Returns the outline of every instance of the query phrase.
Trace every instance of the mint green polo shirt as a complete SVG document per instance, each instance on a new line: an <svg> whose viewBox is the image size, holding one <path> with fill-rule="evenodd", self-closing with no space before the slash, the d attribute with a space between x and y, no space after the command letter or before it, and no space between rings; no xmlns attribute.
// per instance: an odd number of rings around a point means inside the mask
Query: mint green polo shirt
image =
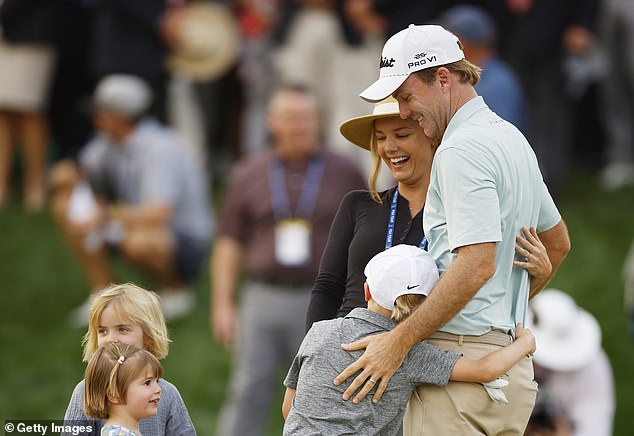
<svg viewBox="0 0 634 436"><path fill-rule="evenodd" d="M481 97L475 97L459 109L450 121L434 158L423 220L425 233L429 240L429 251L437 263L441 274L450 266L455 257L455 249L467 245L496 242L496 272L465 307L440 330L454 334L479 335L495 330L506 332L514 332L517 321L524 324L529 292L530 276L526 270L512 265L515 257L515 236L520 233L522 226L534 226L539 233L552 228L562 219L543 181L535 154L526 139L516 127L498 116L488 108Z"/></svg>

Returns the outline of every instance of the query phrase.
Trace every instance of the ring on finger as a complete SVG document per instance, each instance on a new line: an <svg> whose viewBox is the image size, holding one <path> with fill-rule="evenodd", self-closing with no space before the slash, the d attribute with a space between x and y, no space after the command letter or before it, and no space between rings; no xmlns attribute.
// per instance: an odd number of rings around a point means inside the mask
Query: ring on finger
<svg viewBox="0 0 634 436"><path fill-rule="evenodd" d="M376 381L371 378L369 378L368 381L369 383L376 384Z"/></svg>

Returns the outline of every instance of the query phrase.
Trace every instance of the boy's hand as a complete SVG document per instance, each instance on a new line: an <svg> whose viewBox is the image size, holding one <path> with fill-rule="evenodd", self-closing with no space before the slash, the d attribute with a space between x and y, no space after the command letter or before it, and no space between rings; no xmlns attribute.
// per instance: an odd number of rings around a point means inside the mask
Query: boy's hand
<svg viewBox="0 0 634 436"><path fill-rule="evenodd" d="M521 323L518 323L516 327L516 340L520 340L526 341L527 345L529 348L528 354L533 354L536 349L536 341L534 336L532 332L528 328L524 328Z"/></svg>

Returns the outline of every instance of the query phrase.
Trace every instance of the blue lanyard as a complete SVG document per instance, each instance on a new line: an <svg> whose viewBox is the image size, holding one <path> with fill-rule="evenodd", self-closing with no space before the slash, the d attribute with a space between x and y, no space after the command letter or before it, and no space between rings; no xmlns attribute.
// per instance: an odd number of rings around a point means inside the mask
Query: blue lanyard
<svg viewBox="0 0 634 436"><path fill-rule="evenodd" d="M297 210L295 214L292 213L288 196L284 171L284 167L281 161L274 162L269 168L269 181L271 196L272 207L276 220L292 217L302 217L307 219L311 217L315 206L324 170L324 161L320 156L312 159L309 163L297 206Z"/></svg>
<svg viewBox="0 0 634 436"><path fill-rule="evenodd" d="M391 205L387 231L385 245L385 250L386 250L392 247L396 216L397 209L398 191L398 186L394 192L393 199ZM428 241L425 235L419 244L419 248L426 250Z"/></svg>

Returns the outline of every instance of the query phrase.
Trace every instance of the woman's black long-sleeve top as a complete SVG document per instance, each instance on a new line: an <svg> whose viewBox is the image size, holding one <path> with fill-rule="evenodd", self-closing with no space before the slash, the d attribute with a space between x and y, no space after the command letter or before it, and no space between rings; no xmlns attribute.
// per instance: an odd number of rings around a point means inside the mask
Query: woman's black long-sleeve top
<svg viewBox="0 0 634 436"><path fill-rule="evenodd" d="M368 261L375 255L384 250L391 204L393 199L395 188L380 193L382 204L373 201L368 191L362 190L353 191L347 194L342 201L331 227L329 237L321 259L320 267L313 289L307 314L306 331L317 321L344 316L357 307L366 307L363 286L365 280L364 269ZM393 245L406 244L418 246L424 235L422 225L422 210L413 219L410 214L408 200L399 194L393 241Z"/></svg>

